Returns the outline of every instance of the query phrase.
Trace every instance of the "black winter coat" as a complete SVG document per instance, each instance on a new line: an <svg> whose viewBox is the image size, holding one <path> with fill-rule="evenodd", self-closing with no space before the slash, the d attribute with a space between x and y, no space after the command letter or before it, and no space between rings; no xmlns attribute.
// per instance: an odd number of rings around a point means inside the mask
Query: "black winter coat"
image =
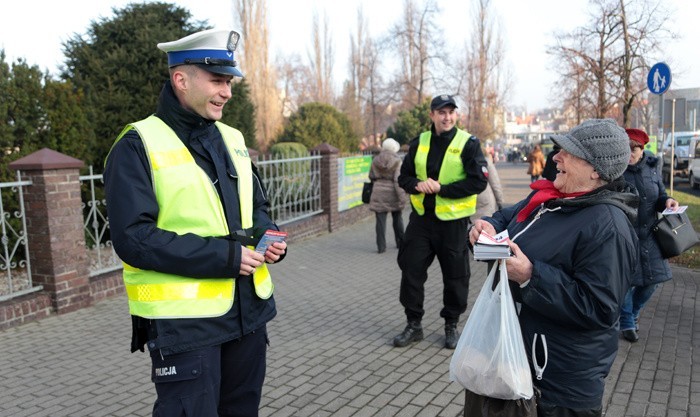
<svg viewBox="0 0 700 417"><path fill-rule="evenodd" d="M250 275L239 277L241 254L241 244L226 237L199 236L192 234L179 235L156 227L159 208L153 189L149 162L143 143L134 129L115 144L108 157L104 177L111 236L115 251L124 262L135 267L191 277L236 277L234 305L224 316L212 318L186 319L162 319L150 320L132 315L132 351L141 350L146 342L150 351L160 349L163 355L178 353L218 344L238 338L261 328L277 314L274 299L263 300L256 296ZM213 123L183 108L176 99L168 81L160 94L156 115L172 128L187 147L198 165L210 178L221 196L219 181L232 181L233 190L237 189L235 169L218 130ZM266 196L253 165L254 180L253 223L259 236L267 229L278 229L269 217ZM236 194L233 201L222 200L226 213L229 229L232 233L241 229L240 210ZM218 178L211 155L203 148L202 141L212 141L220 158L226 166L230 178Z"/></svg>
<svg viewBox="0 0 700 417"><path fill-rule="evenodd" d="M604 388L604 380L615 358L618 346L618 328L619 312L637 262L637 238L627 217L634 217L635 197L624 181L620 180L576 198L551 200L534 210L525 221L518 223L516 217L532 196L485 219L495 226L497 233L507 229L511 237L533 264L532 277L523 287L514 284L514 297L521 305L519 318L526 350L533 372L533 382L542 392L541 402L571 408L591 409L601 407ZM536 362L545 369L538 376L532 362L533 340L535 340Z"/></svg>
<svg viewBox="0 0 700 417"><path fill-rule="evenodd" d="M672 274L669 263L662 255L658 244L651 230L657 218L657 213L662 212L669 197L667 194L657 168L659 159L644 152L641 160L636 165L629 165L623 175L626 181L636 188L640 200L637 221L634 225L639 240L640 256L640 270L633 276L632 285L637 286L645 286L659 283L672 279Z"/></svg>

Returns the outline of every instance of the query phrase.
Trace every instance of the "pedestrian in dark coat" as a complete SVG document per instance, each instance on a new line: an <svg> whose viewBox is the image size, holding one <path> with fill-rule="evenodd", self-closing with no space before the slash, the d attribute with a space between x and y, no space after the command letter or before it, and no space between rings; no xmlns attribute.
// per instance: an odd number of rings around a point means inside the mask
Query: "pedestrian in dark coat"
<svg viewBox="0 0 700 417"><path fill-rule="evenodd" d="M554 157L559 172L554 182L542 180L531 183L533 193L520 203L496 212L493 217L477 220L469 235L470 242L474 243L482 231L491 235L508 230L513 254L506 262L508 277L514 283L513 294L519 305L519 319L535 387L542 393L537 402L538 416L601 416L605 379L617 354L619 309L628 290L631 277L637 265L638 244L631 222L636 214L637 198L632 189L621 177L629 162L630 151L626 132L610 119L593 119L582 123L564 135L553 135L552 140L562 148Z"/></svg>
<svg viewBox="0 0 700 417"><path fill-rule="evenodd" d="M400 148L399 142L389 137L382 144L382 151L373 159L368 178L374 182L370 200L369 209L375 213L376 219L376 240L378 253L386 252L386 237L385 239L387 212L392 214L392 223L396 247L400 248L404 235L404 228L402 216L402 211L405 207L407 202L407 195L398 183L398 177L400 172L401 160L397 153Z"/></svg>
<svg viewBox="0 0 700 417"><path fill-rule="evenodd" d="M638 237L640 250L639 256L640 268L632 278L631 287L621 308L620 326L622 337L631 342L636 342L638 338L638 322L640 311L652 296L659 284L672 278L672 274L668 261L663 258L658 244L651 230L653 225L657 218L657 214L668 208L677 208L679 202L668 196L657 168L659 159L644 152L644 147L649 140L648 136L644 131L637 129L625 129L628 135L631 152L630 162L624 174L625 180L637 189L640 199L637 220L634 227Z"/></svg>

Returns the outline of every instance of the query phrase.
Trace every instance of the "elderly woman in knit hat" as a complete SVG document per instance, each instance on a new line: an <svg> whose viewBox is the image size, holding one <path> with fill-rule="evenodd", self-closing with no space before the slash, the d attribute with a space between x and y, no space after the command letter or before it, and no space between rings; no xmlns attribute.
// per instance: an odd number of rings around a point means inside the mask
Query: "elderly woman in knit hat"
<svg viewBox="0 0 700 417"><path fill-rule="evenodd" d="M370 200L369 209L375 212L376 218L376 241L378 253L384 253L386 249L386 240L385 236L387 213L391 212L395 242L397 247L401 246L404 236L404 226L402 216L402 212L407 202L407 196L405 192L398 184L398 177L400 172L401 160L397 153L400 148L399 142L391 138L386 138L382 144L382 150L373 160L370 170L369 177L374 183Z"/></svg>
<svg viewBox="0 0 700 417"><path fill-rule="evenodd" d="M620 327L623 338L633 343L638 340L638 322L640 311L652 296L659 284L672 278L672 274L668 261L663 258L658 244L651 231L653 225L657 218L657 214L667 208L678 208L678 202L667 195L661 178L658 172L658 166L659 159L650 154L644 152L644 146L649 142L649 137L644 131L637 129L625 129L628 135L631 154L628 166L624 173L625 180L636 188L640 198L637 221L633 224L639 239L640 252L639 257L639 268L632 278L630 289L621 308Z"/></svg>
<svg viewBox="0 0 700 417"><path fill-rule="evenodd" d="M631 277L638 266L638 242L632 224L636 215L637 197L622 177L630 158L629 140L625 131L610 119L592 119L584 122L562 135L552 135L551 140L562 149L554 157L558 172L554 181L540 180L531 184L532 194L515 205L498 211L491 217L476 221L468 237L473 244L482 232L493 235L508 229L513 255L505 262L515 301L520 305L519 318L526 349L531 362L533 382L542 395L537 402L538 416L601 416L605 379L617 354L619 332L618 327L619 311L629 287ZM467 393L466 407L480 400L478 396Z"/></svg>

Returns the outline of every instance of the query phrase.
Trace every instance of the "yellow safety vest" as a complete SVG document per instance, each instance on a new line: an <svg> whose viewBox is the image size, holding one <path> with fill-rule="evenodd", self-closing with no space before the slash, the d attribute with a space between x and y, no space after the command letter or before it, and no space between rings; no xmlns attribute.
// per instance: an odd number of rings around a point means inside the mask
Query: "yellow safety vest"
<svg viewBox="0 0 700 417"><path fill-rule="evenodd" d="M457 132L449 145L443 158L439 174L438 181L441 185L453 183L467 178L461 158L462 151L471 135L465 131L457 129ZM454 199L442 197L436 194L435 199L435 213L437 218L441 220L453 220L468 217L476 212L476 195L470 195L466 197ZM419 138L419 143L414 161L417 178L422 181L427 180L427 160L432 133L428 131L422 133ZM410 199L413 207L419 215L424 215L425 211L423 202L425 197L424 193L410 194Z"/></svg>
<svg viewBox="0 0 700 417"><path fill-rule="evenodd" d="M172 129L156 116L151 117L126 126L115 142L119 141L129 130L136 128L144 144L150 163L154 190L159 207L157 227L180 234L191 233L201 236L228 236L229 232L223 208L217 192L209 177L196 163L188 150ZM124 263L123 276L131 314L151 319L218 317L230 310L234 302L235 279L228 277L194 278L136 268ZM242 228L247 229L253 226L253 181L251 164L242 134L237 130L218 122L216 126L220 131L238 174L238 188ZM274 288L267 266L263 265L257 268L253 278L256 294L263 299L270 298Z"/></svg>

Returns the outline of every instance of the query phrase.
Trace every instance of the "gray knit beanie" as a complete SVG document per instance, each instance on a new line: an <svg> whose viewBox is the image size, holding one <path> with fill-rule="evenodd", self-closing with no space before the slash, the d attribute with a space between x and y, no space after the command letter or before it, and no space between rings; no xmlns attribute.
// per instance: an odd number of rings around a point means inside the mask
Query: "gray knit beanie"
<svg viewBox="0 0 700 417"><path fill-rule="evenodd" d="M620 177L628 166L630 155L629 139L624 129L619 126L613 119L589 119L571 129L567 134L550 136L553 142L569 153L586 161L591 164L602 179L606 182L610 182Z"/></svg>

